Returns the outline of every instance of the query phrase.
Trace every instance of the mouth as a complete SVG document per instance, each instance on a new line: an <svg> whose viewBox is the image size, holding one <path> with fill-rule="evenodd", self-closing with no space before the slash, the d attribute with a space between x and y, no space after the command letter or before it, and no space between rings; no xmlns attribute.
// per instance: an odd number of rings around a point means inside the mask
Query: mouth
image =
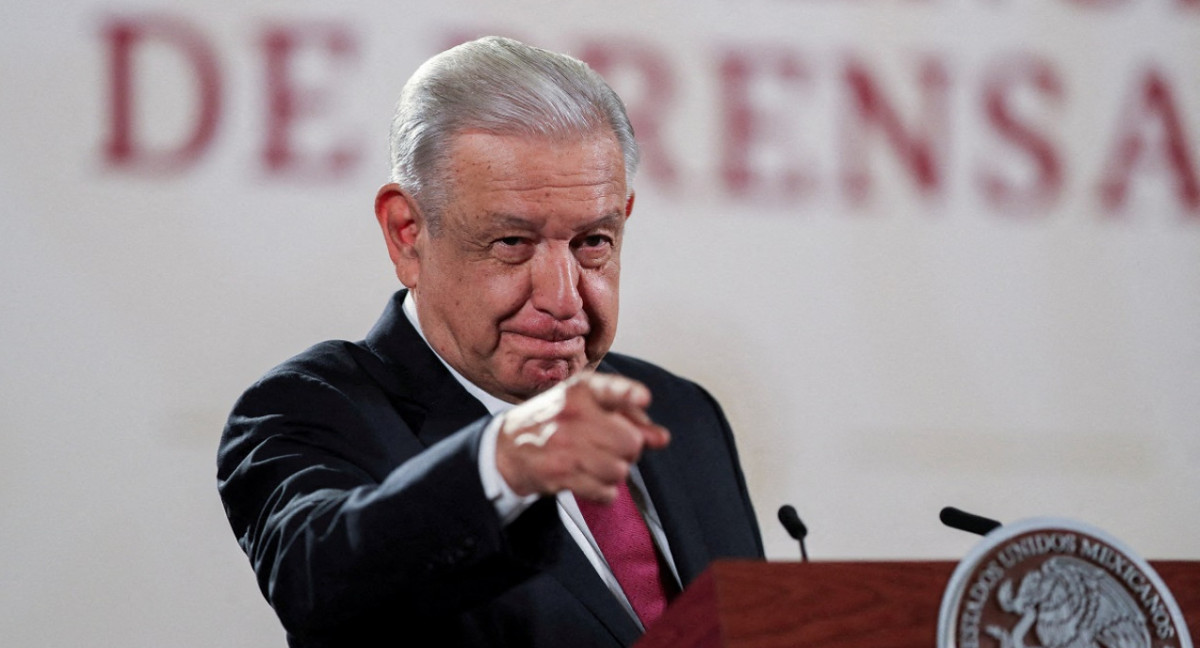
<svg viewBox="0 0 1200 648"><path fill-rule="evenodd" d="M510 331L503 331L501 335L503 340L517 349L523 355L534 358L556 359L576 356L584 351L586 342L585 333L566 331L546 331L542 332Z"/></svg>

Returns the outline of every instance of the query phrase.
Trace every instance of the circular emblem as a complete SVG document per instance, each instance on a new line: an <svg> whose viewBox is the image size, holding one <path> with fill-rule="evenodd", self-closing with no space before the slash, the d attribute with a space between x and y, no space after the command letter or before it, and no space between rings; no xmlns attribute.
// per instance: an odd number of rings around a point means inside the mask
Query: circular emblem
<svg viewBox="0 0 1200 648"><path fill-rule="evenodd" d="M1163 582L1148 564L1113 537L1088 525L1058 518L1029 519L1000 527L986 536L956 568L944 594L939 614L938 648L1193 648L1184 618Z"/></svg>

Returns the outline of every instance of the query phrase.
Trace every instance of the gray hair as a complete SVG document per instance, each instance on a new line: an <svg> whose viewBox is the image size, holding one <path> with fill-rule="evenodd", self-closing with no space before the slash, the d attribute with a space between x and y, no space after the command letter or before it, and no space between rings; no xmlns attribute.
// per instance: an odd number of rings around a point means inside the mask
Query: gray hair
<svg viewBox="0 0 1200 648"><path fill-rule="evenodd" d="M627 189L630 193L640 154L622 101L601 77L585 63L567 55L532 47L508 38L489 36L454 47L427 60L404 85L391 125L391 179L417 200L433 233L437 231L441 212L449 201L451 191L444 172L452 138L465 131L476 130L494 134L545 138L562 141L608 130L614 134L624 157Z"/></svg>

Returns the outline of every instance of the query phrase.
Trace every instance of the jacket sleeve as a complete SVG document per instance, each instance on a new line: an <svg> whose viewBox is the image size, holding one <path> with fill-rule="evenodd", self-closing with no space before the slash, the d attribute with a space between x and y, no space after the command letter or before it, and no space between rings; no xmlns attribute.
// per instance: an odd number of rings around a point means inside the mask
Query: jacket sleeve
<svg viewBox="0 0 1200 648"><path fill-rule="evenodd" d="M502 526L480 483L477 454L480 435L488 420L484 418L426 449L382 395L350 394L315 376L282 370L269 375L242 396L230 416L218 453L218 487L233 530L252 564L261 589L289 633L297 636L327 634L381 615L400 623L452 617L523 581L556 554L561 541L552 499L538 502L513 523Z"/></svg>

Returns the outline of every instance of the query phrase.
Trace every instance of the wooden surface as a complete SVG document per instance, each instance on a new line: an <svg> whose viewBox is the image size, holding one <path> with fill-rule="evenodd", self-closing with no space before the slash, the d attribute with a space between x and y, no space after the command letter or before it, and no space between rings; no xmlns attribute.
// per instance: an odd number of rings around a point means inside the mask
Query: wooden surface
<svg viewBox="0 0 1200 648"><path fill-rule="evenodd" d="M956 563L948 561L903 562L899 561L780 563L745 561L724 561L716 563L673 603L664 618L645 635L636 648L795 648L936 648L937 621L942 596ZM1200 561L1150 561L1182 608L1194 641L1200 634Z"/></svg>
<svg viewBox="0 0 1200 648"><path fill-rule="evenodd" d="M1196 642L1200 642L1200 561L1155 561L1151 560L1150 564L1167 586L1186 619L1193 645L1200 647Z"/></svg>

